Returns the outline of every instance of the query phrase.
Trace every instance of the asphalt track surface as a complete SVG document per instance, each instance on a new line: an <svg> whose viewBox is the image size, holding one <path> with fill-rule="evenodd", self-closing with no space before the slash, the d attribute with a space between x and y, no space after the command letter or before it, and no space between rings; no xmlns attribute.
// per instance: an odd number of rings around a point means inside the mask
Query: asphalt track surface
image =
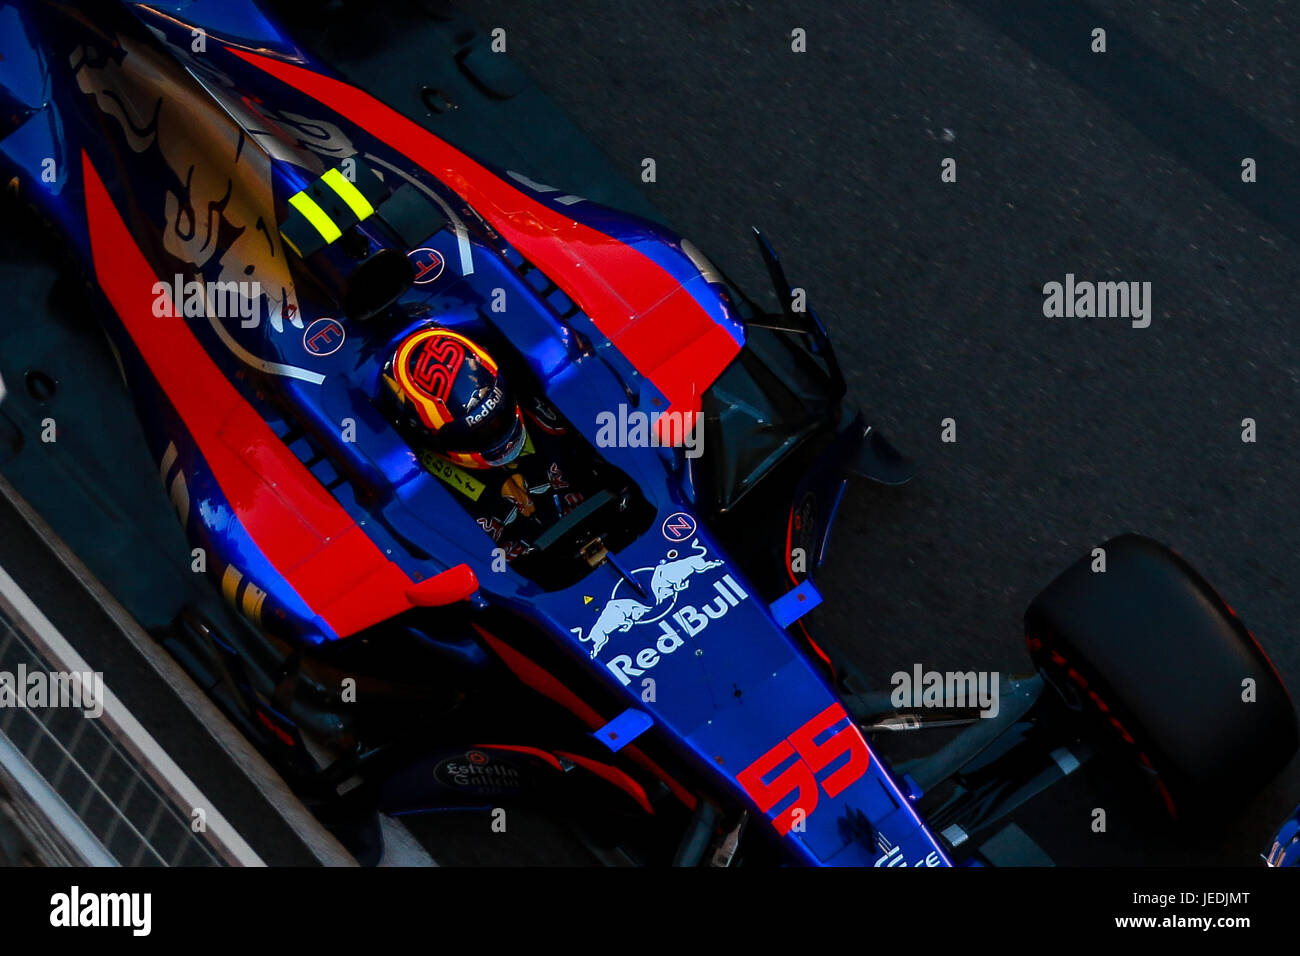
<svg viewBox="0 0 1300 956"><path fill-rule="evenodd" d="M829 327L855 397L919 466L919 479L901 490L854 489L837 526L816 624L876 678L909 668L1026 670L1021 621L1024 605L1062 567L1118 531L1137 530L1169 543L1201 570L1245 619L1291 687L1300 689L1300 530L1294 516L1300 480L1300 350L1295 321L1300 232L1299 9L1285 0L1165 3L1004 0L878 0L827 4L579 0L554 5L478 0L469 8L485 29L505 27L509 53L632 180L653 157L657 180L639 187L670 222L753 292L768 284L746 231L754 223L766 231ZM1016 820L1055 856L1083 863L1255 863L1274 826L1300 798L1300 764L1295 763L1237 819L1190 832L1171 829L1100 778L1036 800ZM1066 277L1151 282L1153 318L1145 330L1117 318L1044 318L1042 286ZM1087 811L1107 807L1111 831L1092 834ZM1090 52L1092 28L1107 29L1108 53ZM1258 182L1241 183L1241 159L1257 159ZM940 182L942 158L957 159L957 183ZM1242 418L1257 420L1257 442L1242 442ZM956 419L957 442L941 442L942 419ZM807 53L791 52L793 28L806 30ZM581 193L581 181L554 184Z"/></svg>

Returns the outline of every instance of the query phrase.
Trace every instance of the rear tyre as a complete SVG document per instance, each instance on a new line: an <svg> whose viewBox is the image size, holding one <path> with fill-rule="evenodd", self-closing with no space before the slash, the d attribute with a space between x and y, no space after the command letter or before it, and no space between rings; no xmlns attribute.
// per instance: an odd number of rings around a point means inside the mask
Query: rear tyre
<svg viewBox="0 0 1300 956"><path fill-rule="evenodd" d="M1240 805L1261 788L1292 758L1300 738L1295 711L1283 683L1251 634L1210 585L1180 557L1151 539L1129 534L1105 542L1105 572L1093 571L1094 559L1085 557L1061 574L1030 604L1024 619L1030 653L1044 677L1101 744L1124 753L1147 774L1170 814L1179 818Z"/></svg>

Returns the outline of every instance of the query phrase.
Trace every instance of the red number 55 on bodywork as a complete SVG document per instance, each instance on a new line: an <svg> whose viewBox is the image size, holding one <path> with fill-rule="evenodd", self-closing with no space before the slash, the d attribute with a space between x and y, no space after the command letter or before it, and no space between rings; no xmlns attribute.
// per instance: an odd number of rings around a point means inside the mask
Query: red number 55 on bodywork
<svg viewBox="0 0 1300 956"><path fill-rule="evenodd" d="M773 819L773 824L782 836L789 833L800 810L806 818L811 815L819 802L819 783L816 775L847 754L848 760L820 782L820 788L831 798L836 797L864 774L869 766L870 752L860 732L837 701L803 725L740 772L736 778L764 815L792 794L798 795L792 804ZM819 744L816 739L844 720L849 724ZM792 757L797 759L770 781L764 779Z"/></svg>

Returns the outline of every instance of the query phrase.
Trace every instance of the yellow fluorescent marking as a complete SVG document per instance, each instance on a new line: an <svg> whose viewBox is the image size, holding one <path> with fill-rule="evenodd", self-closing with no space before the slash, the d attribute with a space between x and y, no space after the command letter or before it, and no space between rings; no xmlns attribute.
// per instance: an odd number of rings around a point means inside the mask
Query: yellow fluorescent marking
<svg viewBox="0 0 1300 956"><path fill-rule="evenodd" d="M282 232L281 237L284 243L297 255L301 258L303 258L302 254L296 245Z"/></svg>
<svg viewBox="0 0 1300 956"><path fill-rule="evenodd" d="M374 208L361 192L343 175L338 168L331 168L320 179L344 200L360 221L374 213Z"/></svg>
<svg viewBox="0 0 1300 956"><path fill-rule="evenodd" d="M476 502L487 486L464 470L428 451L420 455L421 463L432 473L453 488Z"/></svg>
<svg viewBox="0 0 1300 956"><path fill-rule="evenodd" d="M326 243L331 243L341 237L341 231L320 206L308 195L304 192L300 192L290 197L289 204L299 211L321 235Z"/></svg>
<svg viewBox="0 0 1300 956"><path fill-rule="evenodd" d="M591 596L584 595L583 600L584 605L589 604L595 599Z"/></svg>

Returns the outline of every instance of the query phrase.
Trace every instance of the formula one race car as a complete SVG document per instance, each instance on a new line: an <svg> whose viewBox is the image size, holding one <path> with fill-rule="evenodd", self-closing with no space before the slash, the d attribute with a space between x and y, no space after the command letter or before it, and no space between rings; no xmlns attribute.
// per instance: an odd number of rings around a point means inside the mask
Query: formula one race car
<svg viewBox="0 0 1300 956"><path fill-rule="evenodd" d="M1263 857L1267 865L1274 868L1300 866L1300 807L1297 808L1282 825L1274 836L1268 851Z"/></svg>
<svg viewBox="0 0 1300 956"><path fill-rule="evenodd" d="M655 225L478 162L315 62L248 1L76 5L0 2L0 159L17 190L57 228L83 268L169 494L204 569L248 626L229 631L193 614L159 637L363 859L377 855L372 814L487 809L531 801L583 817L592 840L640 862L933 866L992 859L975 837L1098 749L1125 752L1175 815L1228 806L1255 791L1297 748L1296 718L1284 687L1249 632L1197 574L1159 544L1125 535L1065 573L1033 603L1025 620L1038 676L1011 684L994 718L982 719L927 758L889 767L867 737L875 730L935 716L902 713L808 632L802 617L822 600L812 582L850 474L901 485L909 465L851 406L824 326L787 280L772 246L755 234L784 311L762 311L688 242Z"/></svg>

